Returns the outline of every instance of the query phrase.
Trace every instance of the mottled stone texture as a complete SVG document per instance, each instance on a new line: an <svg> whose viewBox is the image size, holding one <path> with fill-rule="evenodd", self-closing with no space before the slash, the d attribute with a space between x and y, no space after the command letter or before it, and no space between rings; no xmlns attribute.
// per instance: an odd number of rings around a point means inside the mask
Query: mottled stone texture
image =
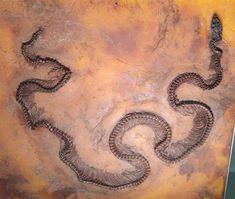
<svg viewBox="0 0 235 199"><path fill-rule="evenodd" d="M218 199L222 197L226 176L235 111L235 8L235 1L214 0L200 0L196 1L178 0L147 1L121 0L98 1L88 0L77 1L63 0L0 0L0 144L0 198L15 199L86 199L90 198L103 199L200 199ZM53 120L55 125L72 135L78 151L86 162L94 166L114 172L131 169L129 164L115 158L108 148L108 137L115 124L124 113L135 111L149 111L157 113L166 119L172 127L173 140L184 138L192 126L192 118L183 116L171 109L168 104L166 90L171 80L179 73L192 71L207 76L213 72L209 67L209 56L210 22L214 11L218 14L223 24L223 41L220 45L224 51L222 62L224 70L224 79L218 87L210 91L204 91L189 85L182 86L178 93L181 98L200 100L211 106L215 116L215 124L206 143L185 159L174 165L167 165L156 157L153 150L153 132L148 127L139 126L128 132L125 137L125 142L148 159L151 165L151 175L142 185L119 191L112 191L78 182L73 172L58 159L59 141L45 130L30 130L26 125L20 108L15 99L16 88L20 82L26 79L47 76L43 69L34 68L26 63L20 51L22 42L28 40L40 25L45 28L45 33L39 40L34 49L38 54L55 58L70 68L73 72L71 80L60 90L51 94L35 94L35 100L39 107L43 108L45 117Z"/></svg>

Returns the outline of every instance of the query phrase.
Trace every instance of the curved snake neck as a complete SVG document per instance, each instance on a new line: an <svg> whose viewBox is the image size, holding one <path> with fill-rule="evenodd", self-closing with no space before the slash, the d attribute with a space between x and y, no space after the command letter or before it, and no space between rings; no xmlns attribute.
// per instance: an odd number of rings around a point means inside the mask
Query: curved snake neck
<svg viewBox="0 0 235 199"><path fill-rule="evenodd" d="M55 75L48 80L36 79L29 79L21 82L17 88L16 97L17 102L21 105L26 121L31 129L42 128L46 128L53 134L62 141L61 147L59 153L59 158L75 172L80 181L94 184L112 189L120 189L141 184L148 176L150 172L150 165L147 159L142 155L133 151L131 148L123 143L123 138L126 132L138 125L146 125L152 128L154 133L154 150L158 158L167 163L174 163L184 158L195 149L204 143L212 128L214 121L213 113L209 106L202 102L190 100L179 100L175 91L184 83L192 84L204 90L209 90L214 88L219 85L222 80L223 71L220 62L222 54L222 50L215 44L222 40L222 25L217 15L214 13L211 23L211 38L209 45L212 54L210 64L214 68L215 73L212 77L205 79L199 74L192 72L182 73L175 77L170 83L167 90L168 96L168 102L173 109L183 115L194 115L193 126L186 138L171 143L172 132L169 124L160 116L154 113L148 112L135 112L124 115L117 123L110 134L109 141L109 146L111 151L116 157L129 163L134 167L134 171L124 171L121 173L111 173L104 170L95 168L85 163L76 151L74 146L72 137L60 129L55 126L48 120L42 117L41 111L33 100L33 96L35 92L42 92L51 93L57 91L67 83L71 77L72 73L70 69L59 62L55 59L48 57L42 57L30 51L30 49L43 31L42 27L34 33L29 41L23 43L21 48L23 56L28 63L37 66L44 66L50 68L49 74Z"/></svg>

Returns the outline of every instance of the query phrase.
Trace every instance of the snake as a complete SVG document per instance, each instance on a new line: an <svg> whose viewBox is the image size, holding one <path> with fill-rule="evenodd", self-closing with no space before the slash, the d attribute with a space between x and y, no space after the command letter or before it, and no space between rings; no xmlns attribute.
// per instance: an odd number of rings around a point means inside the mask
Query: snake
<svg viewBox="0 0 235 199"><path fill-rule="evenodd" d="M109 172L104 169L96 168L86 163L78 153L73 142L73 137L68 134L54 125L52 121L43 117L42 111L37 106L34 100L34 94L38 92L45 93L52 93L57 91L65 85L70 79L72 75L70 68L64 65L54 58L48 57L43 57L35 53L31 50L37 40L44 30L41 26L31 37L28 41L22 43L21 50L23 56L27 63L36 67L45 67L50 69L48 73L49 79L44 79L32 78L20 82L16 91L16 99L22 110L27 125L33 130L40 128L46 129L60 140L59 158L65 164L76 174L78 181L95 185L114 190L126 188L139 185L145 181L150 174L151 170L149 161L141 154L136 152L129 146L123 142L123 138L128 131L139 125L145 125L151 128L154 132L153 149L156 155L159 159L167 164L173 164L183 159L204 143L208 137L212 129L215 120L211 108L203 102L192 100L180 100L177 95L176 90L183 84L190 84L205 90L211 90L218 86L222 80L223 74L223 69L221 66L222 49L216 44L222 40L222 24L216 12L212 17L210 30L211 30L209 46L211 52L210 61L210 65L214 70L215 73L206 79L199 74L194 72L188 72L177 75L170 83L167 89L168 101L171 108L180 114L186 116L194 116L192 128L184 139L172 142L172 129L165 119L155 112L139 111L127 113L115 124L109 136L108 145L113 155L122 161L128 162L133 168L119 172ZM51 73L54 76L50 77Z"/></svg>

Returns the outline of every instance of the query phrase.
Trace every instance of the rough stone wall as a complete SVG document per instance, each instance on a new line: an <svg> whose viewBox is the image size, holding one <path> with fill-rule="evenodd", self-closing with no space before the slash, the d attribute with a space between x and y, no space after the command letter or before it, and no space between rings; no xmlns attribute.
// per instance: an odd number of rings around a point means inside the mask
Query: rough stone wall
<svg viewBox="0 0 235 199"><path fill-rule="evenodd" d="M201 0L195 1L179 0L141 1L127 0L117 1L111 0L107 1L37 0L0 0L0 135L0 198L25 199L76 199L117 199L171 199L221 199L226 177L235 111L235 11L234 13L235 1L225 1ZM151 165L151 174L144 183L139 186L117 191L112 191L79 182L73 172L58 159L59 141L45 130L31 130L26 126L21 109L15 99L16 88L20 82L26 79L47 76L46 71L31 66L25 62L20 50L22 42L28 40L41 25L45 30L34 49L38 54L55 58L70 68L73 72L71 80L57 92L49 94L35 94L37 105L43 108L45 117L52 118L57 126L73 136L76 149L85 161L96 167L115 172L130 168L129 164L115 158L108 147L108 137L115 124L125 113L144 110L154 112L165 118L171 126L174 140L184 138L192 126L193 117L185 117L171 109L167 101L167 88L170 82L177 74L185 72L197 72L206 77L214 72L209 68L210 54L208 44L210 37L210 21L215 11L223 22L223 41L220 45L223 50L222 65L224 69L224 79L218 87L210 91L205 91L190 85L183 85L177 94L183 99L193 99L205 102L212 108L215 116L215 123L207 142L182 161L174 165L167 165L156 157L153 150L153 133L148 127L138 126L127 133L123 141L148 159Z"/></svg>

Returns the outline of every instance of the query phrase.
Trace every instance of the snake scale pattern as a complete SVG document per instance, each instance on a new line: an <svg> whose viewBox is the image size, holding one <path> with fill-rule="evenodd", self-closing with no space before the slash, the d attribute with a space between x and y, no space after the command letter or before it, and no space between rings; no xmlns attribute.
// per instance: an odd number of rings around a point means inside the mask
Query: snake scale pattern
<svg viewBox="0 0 235 199"><path fill-rule="evenodd" d="M16 99L22 109L28 125L31 129L44 128L56 136L61 142L61 147L59 151L59 158L69 167L75 172L79 181L90 183L112 189L120 189L141 184L150 175L150 165L147 159L142 155L134 151L123 142L123 137L127 131L139 125L146 125L152 128L154 135L154 150L158 158L167 163L174 163L183 159L195 149L204 143L212 128L214 121L213 113L210 107L202 102L190 100L182 100L178 99L176 92L183 83L192 84L204 90L209 90L214 88L219 85L222 80L222 75L223 71L220 62L222 54L222 49L215 44L222 40L222 24L217 14L214 14L211 23L211 36L209 46L211 53L210 66L214 68L215 73L207 79L196 73L192 72L188 72L180 74L171 81L168 87L168 102L173 109L181 114L194 116L192 129L184 139L174 142L171 141L172 133L171 128L165 119L155 113L147 112L134 112L126 114L117 122L112 131L109 138L109 146L111 151L117 158L127 162L133 166L134 170L126 170L120 173L111 173L104 170L95 168L84 162L75 149L72 137L52 124L49 120L43 118L33 99L34 93L39 92L51 93L56 91L62 87L68 82L71 77L72 73L70 69L59 62L55 59L48 57L42 57L33 53L30 49L43 31L42 27L34 33L29 41L22 43L21 50L25 59L29 64L42 67L44 66L50 69L49 74L54 74L53 78L49 78L46 80L33 78L21 82L18 87L16 94Z"/></svg>

